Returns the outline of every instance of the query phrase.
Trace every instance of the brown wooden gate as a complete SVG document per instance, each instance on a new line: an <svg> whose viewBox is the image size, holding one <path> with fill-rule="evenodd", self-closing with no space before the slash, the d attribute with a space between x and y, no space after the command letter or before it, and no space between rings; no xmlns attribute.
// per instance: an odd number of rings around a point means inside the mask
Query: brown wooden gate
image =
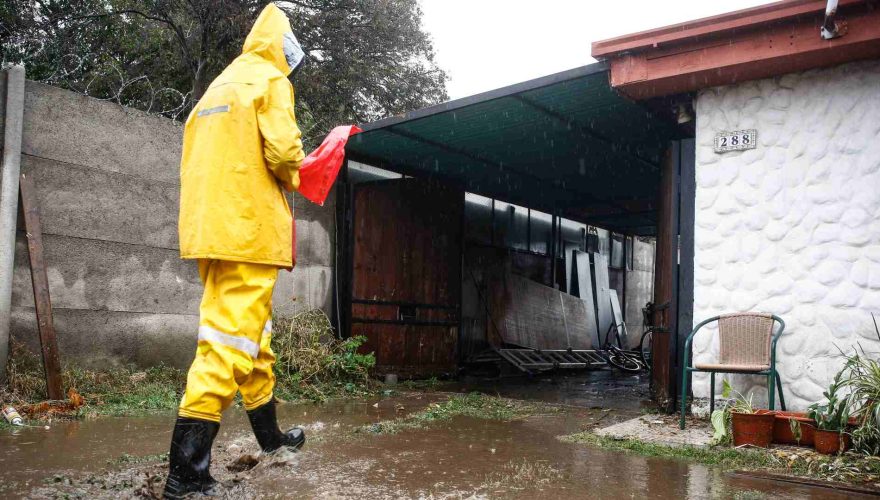
<svg viewBox="0 0 880 500"><path fill-rule="evenodd" d="M353 196L353 254L351 316L351 334L365 336L368 340L362 347L363 352L375 352L377 374L395 373L405 377L427 377L452 373L456 370L460 307L462 232L464 192L445 185L424 179L396 179L355 185Z"/></svg>

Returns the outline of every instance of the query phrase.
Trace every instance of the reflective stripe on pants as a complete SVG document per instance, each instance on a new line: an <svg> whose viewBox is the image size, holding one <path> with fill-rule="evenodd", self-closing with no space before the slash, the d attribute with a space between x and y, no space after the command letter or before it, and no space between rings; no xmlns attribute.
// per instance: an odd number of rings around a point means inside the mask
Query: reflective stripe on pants
<svg viewBox="0 0 880 500"><path fill-rule="evenodd" d="M222 413L232 402L236 393L240 391L246 409L253 409L271 400L275 381L272 369L276 359L270 347L271 337L271 300L278 269L274 266L216 260L199 260L199 271L205 289L200 307L200 322L196 355L188 373L186 389L179 410L179 416L219 422Z"/></svg>

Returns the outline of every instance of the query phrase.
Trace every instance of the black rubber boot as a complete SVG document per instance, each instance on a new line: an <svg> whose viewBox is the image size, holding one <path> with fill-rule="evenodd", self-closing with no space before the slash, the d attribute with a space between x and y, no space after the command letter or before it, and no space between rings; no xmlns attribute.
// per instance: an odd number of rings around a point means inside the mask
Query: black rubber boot
<svg viewBox="0 0 880 500"><path fill-rule="evenodd" d="M285 433L281 432L277 424L276 407L276 402L274 399L269 402L253 410L247 412L248 417L257 440L263 452L268 453L275 451L282 447L286 447L296 450L302 447L305 442L305 434L302 428L296 427L289 430Z"/></svg>
<svg viewBox="0 0 880 500"><path fill-rule="evenodd" d="M219 424L214 422L178 417L174 428L169 456L170 470L163 494L163 499L180 499L191 493L199 492L211 496L217 483L210 475L211 447L219 429Z"/></svg>

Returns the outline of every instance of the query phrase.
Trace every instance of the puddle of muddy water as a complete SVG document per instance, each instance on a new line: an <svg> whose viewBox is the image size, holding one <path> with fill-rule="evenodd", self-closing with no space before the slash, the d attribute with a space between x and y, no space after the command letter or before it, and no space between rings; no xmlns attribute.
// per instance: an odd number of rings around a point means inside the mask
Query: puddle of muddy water
<svg viewBox="0 0 880 500"><path fill-rule="evenodd" d="M167 453L175 418L175 414L156 414L136 417L104 417L81 420L51 422L49 431L39 426L17 428L7 432L0 432L0 498L21 495L55 478L62 482L69 478L121 467L126 463ZM279 406L279 420L283 425L302 424L312 431L311 436L320 435L324 429L357 426L392 419L401 414L420 410L444 396L414 394L380 400L336 401L322 405L306 404L286 404ZM215 448L223 447L246 438L240 448L255 452L256 448L243 408L232 408L225 413Z"/></svg>
<svg viewBox="0 0 880 500"><path fill-rule="evenodd" d="M499 378L464 377L448 387L454 390L475 391L517 399L554 403L578 407L598 407L637 412L644 408L657 408L651 400L648 386L649 380L646 374L636 375L607 370L581 371Z"/></svg>
<svg viewBox="0 0 880 500"><path fill-rule="evenodd" d="M243 455L257 451L242 411L236 408L226 417L215 449L212 473L225 484L223 498L471 498L734 498L737 492L748 491L751 498L853 498L825 489L815 489L774 482L728 476L723 470L682 461L644 457L560 442L556 437L581 430L598 411L570 409L511 422L461 417L390 435L351 432L364 425L417 411L445 396L441 394L411 394L364 402L336 402L324 405L282 405L281 421L307 424L310 440L304 452L265 459L249 472L231 473L225 468ZM136 496L150 476L157 490L165 464L158 458L135 464L107 464L124 454L147 456L166 452L174 415L109 420L107 418L56 425L50 430L24 429L15 434L0 434L0 482L3 486L0 496L71 496L89 498L115 498ZM72 479L72 484L43 482L61 471ZM88 475L110 478L115 486L106 491L107 483L81 479Z"/></svg>

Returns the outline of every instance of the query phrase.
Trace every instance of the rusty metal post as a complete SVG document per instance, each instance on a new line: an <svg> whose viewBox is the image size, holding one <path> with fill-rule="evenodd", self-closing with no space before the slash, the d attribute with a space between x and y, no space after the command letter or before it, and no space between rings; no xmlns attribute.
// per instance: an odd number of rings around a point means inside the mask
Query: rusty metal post
<svg viewBox="0 0 880 500"><path fill-rule="evenodd" d="M46 378L48 398L52 400L59 400L64 398L60 364L55 332L46 267L43 257L43 248L39 215L39 207L33 181L29 175L22 173L19 179L22 209L24 214L25 227L27 239L35 306L40 337L41 349Z"/></svg>
<svg viewBox="0 0 880 500"><path fill-rule="evenodd" d="M7 80L2 165L0 176L0 385L5 385L9 347L9 332L11 317L11 303L18 203L18 181L20 168L25 82L25 69L21 66L13 66L6 72Z"/></svg>

